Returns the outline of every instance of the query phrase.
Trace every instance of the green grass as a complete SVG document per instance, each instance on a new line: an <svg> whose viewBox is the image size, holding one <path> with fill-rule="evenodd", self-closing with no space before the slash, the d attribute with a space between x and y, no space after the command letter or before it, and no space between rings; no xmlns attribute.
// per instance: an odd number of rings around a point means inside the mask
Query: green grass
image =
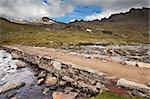
<svg viewBox="0 0 150 99"><path fill-rule="evenodd" d="M146 99L148 98L140 97L136 97L132 98L129 96L123 96L110 92L104 92L100 94L99 94L95 97L92 99Z"/></svg>
<svg viewBox="0 0 150 99"><path fill-rule="evenodd" d="M51 28L48 30L44 27L28 25L24 25L11 23L5 20L0 19L0 45L10 45L15 44L28 45L33 46L31 45L38 46L53 47L57 47L61 45L77 45L85 43L89 43L93 44L97 43L102 44L131 44L148 43L149 41L148 35L148 31L147 27L136 29L138 28L134 29L133 28L129 29L127 25L113 24L103 24L95 25L91 24L90 28L94 30L94 31L90 33L80 29L72 27L68 28L57 29ZM102 29L113 32L112 33L112 35L103 33L100 31L95 31L99 29Z"/></svg>

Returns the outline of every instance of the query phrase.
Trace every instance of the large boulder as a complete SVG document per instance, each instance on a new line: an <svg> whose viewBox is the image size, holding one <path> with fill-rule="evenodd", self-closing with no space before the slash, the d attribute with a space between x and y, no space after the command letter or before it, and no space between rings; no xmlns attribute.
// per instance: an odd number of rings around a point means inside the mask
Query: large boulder
<svg viewBox="0 0 150 99"><path fill-rule="evenodd" d="M147 85L140 84L135 82L129 81L123 78L119 79L117 82L117 86L125 87L123 88L134 90L132 89L138 90L145 94L150 96L150 87L146 86Z"/></svg>
<svg viewBox="0 0 150 99"><path fill-rule="evenodd" d="M0 93L3 93L16 88L19 88L25 84L21 82L7 82L7 83L1 86L0 87Z"/></svg>

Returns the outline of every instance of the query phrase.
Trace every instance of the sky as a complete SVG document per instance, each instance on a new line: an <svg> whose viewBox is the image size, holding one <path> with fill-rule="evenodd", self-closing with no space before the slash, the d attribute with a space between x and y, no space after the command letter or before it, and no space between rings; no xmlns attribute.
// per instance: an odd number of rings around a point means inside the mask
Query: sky
<svg viewBox="0 0 150 99"><path fill-rule="evenodd" d="M69 23L67 22L72 22L76 20L80 20L82 19L87 21L92 20L104 18L106 17L107 18L113 14L117 13L126 12L130 10L132 8L136 8L149 7L149 0L0 0L0 17L4 17L19 20L23 20L34 21L42 17L48 17L57 21L62 22Z"/></svg>

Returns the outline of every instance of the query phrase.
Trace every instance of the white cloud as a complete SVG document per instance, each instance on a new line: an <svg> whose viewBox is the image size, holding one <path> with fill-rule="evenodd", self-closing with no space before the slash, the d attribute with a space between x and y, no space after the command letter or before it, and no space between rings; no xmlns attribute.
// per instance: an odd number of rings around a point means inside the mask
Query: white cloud
<svg viewBox="0 0 150 99"><path fill-rule="evenodd" d="M70 22L73 22L77 19L71 19Z"/></svg>
<svg viewBox="0 0 150 99"><path fill-rule="evenodd" d="M56 17L63 16L67 13L69 13L73 10L73 6L71 4L67 3L62 3L61 0L47 0L47 3L44 3L43 0L0 0L0 16L7 17L15 18L16 19L22 19L31 20L45 16L50 17Z"/></svg>
<svg viewBox="0 0 150 99"><path fill-rule="evenodd" d="M97 19L101 20L99 19L104 18L106 17L107 18L111 16L112 14L124 12L122 13L127 12L132 8L136 8L149 7L149 0L98 0L100 1L96 0L95 1L97 6L101 7L102 8L102 12L97 14L92 14L94 15L88 16L84 19L87 20L92 20ZM90 1L92 0L88 0Z"/></svg>

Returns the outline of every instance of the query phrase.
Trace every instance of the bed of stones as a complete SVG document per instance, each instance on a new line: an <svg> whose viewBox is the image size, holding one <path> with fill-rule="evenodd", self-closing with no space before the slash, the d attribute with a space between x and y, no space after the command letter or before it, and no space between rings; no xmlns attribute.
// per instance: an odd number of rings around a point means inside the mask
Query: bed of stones
<svg viewBox="0 0 150 99"><path fill-rule="evenodd" d="M67 48L64 48L66 51L71 53L72 54L76 54L89 58L97 58L103 60L110 60L117 61L122 64L134 65L135 66L144 67L143 65L147 65L145 67L148 68L150 68L150 45L148 44L144 44L146 45L119 45L121 46L117 45L105 45L107 46L101 45L95 45L83 46L79 46Z"/></svg>
<svg viewBox="0 0 150 99"><path fill-rule="evenodd" d="M106 74L102 73L98 73L89 69L79 68L70 63L67 63L60 60L54 59L49 58L51 57L44 56L32 55L23 52L18 49L2 48L5 50L10 53L15 60L22 60L20 64L18 62L18 66L24 69L26 65L24 64L30 64L27 66L34 67L33 69L37 71L35 73L34 71L33 79L35 76L35 79L32 83L28 84L24 83L26 82L13 83L13 82L9 83L5 83L1 85L0 86L0 93L2 93L1 97L6 96L13 97L19 95L17 96L21 96L25 98L30 96L32 92L33 95L30 97L38 97L35 99L42 99L39 97L53 97L53 99L57 99L57 97L66 97L66 99L71 99L84 97L88 97L88 98L96 95L101 92L105 91L109 91L117 93L126 96L142 96L149 97L150 95L150 89L148 86L125 80L123 78L118 80L117 78L108 77ZM16 91L12 90L10 89L15 89ZM15 88L20 88L16 90ZM23 86L25 87L20 87Z"/></svg>

